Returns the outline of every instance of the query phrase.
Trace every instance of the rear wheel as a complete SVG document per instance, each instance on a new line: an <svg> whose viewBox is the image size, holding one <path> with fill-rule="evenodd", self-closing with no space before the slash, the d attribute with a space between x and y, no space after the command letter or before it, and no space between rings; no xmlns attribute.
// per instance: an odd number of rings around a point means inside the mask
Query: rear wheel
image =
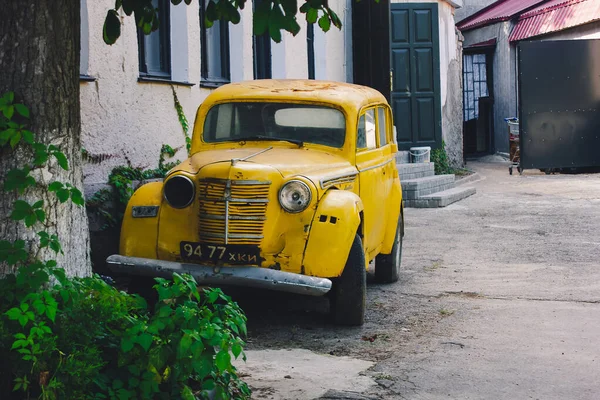
<svg viewBox="0 0 600 400"><path fill-rule="evenodd" d="M366 303L366 269L365 256L361 237L357 234L354 239L346 264L341 276L334 280L330 301L332 315L335 323L342 325L362 325L364 322Z"/></svg>
<svg viewBox="0 0 600 400"><path fill-rule="evenodd" d="M396 234L391 253L386 255L381 254L376 257L375 268L375 277L378 282L387 283L392 283L398 281L400 273L402 252L402 216L400 215L396 230Z"/></svg>

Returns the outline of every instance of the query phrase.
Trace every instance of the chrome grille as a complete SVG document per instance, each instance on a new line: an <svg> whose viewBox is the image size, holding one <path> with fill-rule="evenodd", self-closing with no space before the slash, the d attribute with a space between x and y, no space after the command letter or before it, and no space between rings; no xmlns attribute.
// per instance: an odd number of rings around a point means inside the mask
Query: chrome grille
<svg viewBox="0 0 600 400"><path fill-rule="evenodd" d="M199 237L202 242L220 244L260 244L262 239L271 182L257 181L243 181L212 179L202 179L198 182L199 218Z"/></svg>

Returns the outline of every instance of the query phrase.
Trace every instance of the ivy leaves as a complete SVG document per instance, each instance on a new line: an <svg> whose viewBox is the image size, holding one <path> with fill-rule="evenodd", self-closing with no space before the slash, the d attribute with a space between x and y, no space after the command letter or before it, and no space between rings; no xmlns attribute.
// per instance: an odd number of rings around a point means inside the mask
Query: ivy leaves
<svg viewBox="0 0 600 400"><path fill-rule="evenodd" d="M80 190L68 183L64 184L61 182L55 181L50 184L48 188L49 192L55 192L58 198L61 203L65 203L70 198L72 202L80 206L84 205L85 201L82 194Z"/></svg>
<svg viewBox="0 0 600 400"><path fill-rule="evenodd" d="M341 30L342 23L339 17L328 5L328 0L308 0L298 9L298 0L261 0L255 2L256 6L253 15L253 31L254 35L268 34L272 40L278 43L282 40L282 31L286 31L295 36L299 33L300 29L297 19L298 12L305 14L307 22L313 24L318 22L319 27L325 32L329 31L331 24ZM133 14L137 25L144 34L149 34L159 28L158 9L154 8L151 0L116 0L114 9L108 10L103 29L103 40L110 45L114 44L121 34L121 19L118 12L122 10L128 17ZM239 10L243 10L247 0L205 0L206 8L201 13L205 26L210 29L215 21L221 20L237 24L242 20ZM189 5L192 0L170 0L174 6L184 2Z"/></svg>
<svg viewBox="0 0 600 400"><path fill-rule="evenodd" d="M12 220L19 221L23 220L26 226L29 227L33 226L35 223L39 222L43 223L45 221L46 215L45 211L42 209L43 205L43 200L38 201L32 205L23 200L16 200L13 205L13 210L10 216Z"/></svg>

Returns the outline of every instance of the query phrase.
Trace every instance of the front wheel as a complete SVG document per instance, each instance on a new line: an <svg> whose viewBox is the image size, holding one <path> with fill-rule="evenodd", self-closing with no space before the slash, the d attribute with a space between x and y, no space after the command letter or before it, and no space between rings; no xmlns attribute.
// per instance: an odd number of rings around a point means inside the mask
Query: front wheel
<svg viewBox="0 0 600 400"><path fill-rule="evenodd" d="M378 282L385 283L392 283L398 281L401 267L402 247L402 234L403 228L402 223L402 215L400 215L398 223L393 246L390 254L381 254L376 257L375 268L375 277Z"/></svg>
<svg viewBox="0 0 600 400"><path fill-rule="evenodd" d="M366 269L365 256L361 237L357 234L354 239L346 264L341 276L334 280L330 301L331 311L335 323L341 325L363 325L366 306Z"/></svg>

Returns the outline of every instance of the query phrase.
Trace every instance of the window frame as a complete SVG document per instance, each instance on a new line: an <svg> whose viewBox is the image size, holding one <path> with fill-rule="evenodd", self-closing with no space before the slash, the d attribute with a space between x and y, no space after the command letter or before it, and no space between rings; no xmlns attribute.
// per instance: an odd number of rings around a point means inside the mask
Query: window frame
<svg viewBox="0 0 600 400"><path fill-rule="evenodd" d="M271 39L268 31L259 36L254 35L252 36L253 54L253 73L254 79L272 79L272 56ZM254 13L261 3L261 0L252 0L253 12Z"/></svg>
<svg viewBox="0 0 600 400"><path fill-rule="evenodd" d="M230 47L229 24L226 20L219 20L219 35L220 39L219 56L221 59L221 66L220 77L210 77L209 72L208 63L209 59L207 41L207 30L215 27L207 28L204 16L207 0L199 0L200 39L201 51L201 72L200 85L207 87L217 87L231 82Z"/></svg>
<svg viewBox="0 0 600 400"><path fill-rule="evenodd" d="M378 105L376 108L376 116L377 142L378 148L384 147L390 144L389 133L389 120L388 109L382 105ZM381 116L380 112L382 112L385 119L384 134L385 142L383 145L381 142L381 138L382 138L380 130L380 116Z"/></svg>
<svg viewBox="0 0 600 400"><path fill-rule="evenodd" d="M171 39L170 24L170 0L157 0L159 24L159 30L151 34L159 34L159 57L161 64L161 71L153 71L149 72L146 61L147 57L146 50L146 37L141 28L137 28L138 42L139 77L145 77L165 79L170 80L172 75L170 39Z"/></svg>

